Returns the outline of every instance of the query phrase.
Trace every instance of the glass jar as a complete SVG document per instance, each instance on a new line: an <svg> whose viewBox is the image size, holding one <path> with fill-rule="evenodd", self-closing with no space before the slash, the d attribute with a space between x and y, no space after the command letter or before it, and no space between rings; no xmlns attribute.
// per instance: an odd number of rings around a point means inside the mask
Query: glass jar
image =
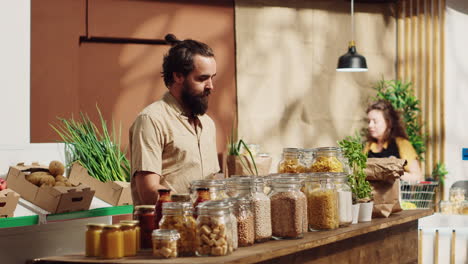
<svg viewBox="0 0 468 264"><path fill-rule="evenodd" d="M254 216L252 212L251 200L244 198L239 198L234 208L234 214L236 217L237 222L238 242L238 247L244 247L253 245L255 239L254 224Z"/></svg>
<svg viewBox="0 0 468 264"><path fill-rule="evenodd" d="M254 222L255 242L257 243L266 241L271 239L272 235L271 216L271 203L270 199L264 192L265 182L263 178L255 178L252 182L252 210L254 214Z"/></svg>
<svg viewBox="0 0 468 264"><path fill-rule="evenodd" d="M338 206L339 226L344 227L349 226L352 222L352 192L347 180L347 174L343 173L334 173L334 182L338 196Z"/></svg>
<svg viewBox="0 0 468 264"><path fill-rule="evenodd" d="M101 243L100 257L107 259L115 259L124 257L124 247L123 234L120 228L120 225L105 225L101 234Z"/></svg>
<svg viewBox="0 0 468 264"><path fill-rule="evenodd" d="M153 229L159 229L159 223L162 217L162 206L164 203L171 202L171 198L170 194L171 190L169 189L159 189L158 192L158 199L155 206L155 220L154 218L155 224L154 223L155 228Z"/></svg>
<svg viewBox="0 0 468 264"><path fill-rule="evenodd" d="M462 209L461 210L461 214L466 215L468 215L468 201L463 201L461 204Z"/></svg>
<svg viewBox="0 0 468 264"><path fill-rule="evenodd" d="M465 199L465 190L461 188L451 188L449 191L449 201L452 202L458 203L464 201Z"/></svg>
<svg viewBox="0 0 468 264"><path fill-rule="evenodd" d="M174 258L178 256L177 243L180 237L180 236L177 230L161 229L157 229L152 232L153 255L157 258Z"/></svg>
<svg viewBox="0 0 468 264"><path fill-rule="evenodd" d="M304 233L304 219L303 215L306 205L306 196L300 191L301 185L300 180L288 177L286 178L276 178L271 180L271 185L272 189L269 195L271 202L272 236L276 239L298 238L302 238Z"/></svg>
<svg viewBox="0 0 468 264"><path fill-rule="evenodd" d="M177 247L179 256L193 256L195 253L196 243L195 245L196 235L196 223L194 218L192 214L192 206L190 202L172 202L163 204L163 216L159 224L161 229L170 229L177 230L180 236Z"/></svg>
<svg viewBox="0 0 468 264"><path fill-rule="evenodd" d="M135 226L136 243L136 249L137 253L139 251L141 247L140 248L141 234L141 230L139 225L139 221L137 220L122 220L121 219L120 224L124 224L128 223L136 225Z"/></svg>
<svg viewBox="0 0 468 264"><path fill-rule="evenodd" d="M134 207L133 219L139 221L140 229L140 245L141 249L152 249L152 233L155 229L155 205L140 205Z"/></svg>
<svg viewBox="0 0 468 264"><path fill-rule="evenodd" d="M251 199L251 187L253 179L253 177L252 176L248 176L246 177L242 177L236 178L235 183L235 198L240 198Z"/></svg>
<svg viewBox="0 0 468 264"><path fill-rule="evenodd" d="M171 201L174 202L191 202L191 199L190 194L172 194L171 197Z"/></svg>
<svg viewBox="0 0 468 264"><path fill-rule="evenodd" d="M305 168L300 159L300 153L298 149L296 148L284 148L283 150L282 159L279 163L278 168L278 173L300 173L305 172Z"/></svg>
<svg viewBox="0 0 468 264"><path fill-rule="evenodd" d="M237 219L234 213L234 209L237 203L238 198L229 198L222 201L228 202L230 207L229 209L229 213L232 229L231 227L232 232L231 239L232 237L233 249L234 250L236 250L238 247L238 236L237 223Z"/></svg>
<svg viewBox="0 0 468 264"><path fill-rule="evenodd" d="M228 196L226 193L226 185L224 180L197 180L192 182L191 181L190 192L192 200L193 201L195 201L197 196L197 188L208 188L210 193L210 200L220 200L228 198Z"/></svg>
<svg viewBox="0 0 468 264"><path fill-rule="evenodd" d="M333 173L311 173L306 183L306 191L308 211L308 217L309 229L310 231L323 230L331 230L339 227L338 204L338 196L337 191L333 182Z"/></svg>
<svg viewBox="0 0 468 264"><path fill-rule="evenodd" d="M87 230L85 234L86 239L85 250L85 255L88 257L98 257L100 254L100 241L101 241L100 237L103 230L104 224L87 224Z"/></svg>
<svg viewBox="0 0 468 264"><path fill-rule="evenodd" d="M453 209L452 202L448 201L440 201L439 208L440 206L440 212L443 214L453 214Z"/></svg>
<svg viewBox="0 0 468 264"><path fill-rule="evenodd" d="M301 162L304 166L304 172L310 172L310 168L312 164L314 156L315 150L316 149L299 149L300 155L300 160Z"/></svg>
<svg viewBox="0 0 468 264"><path fill-rule="evenodd" d="M196 189L196 193L197 193L195 201L193 204L193 210L195 219L197 218L198 214L197 215L198 210L197 209L198 205L204 202L212 200L211 199L211 193L210 193L208 188L206 188L200 187Z"/></svg>
<svg viewBox="0 0 468 264"><path fill-rule="evenodd" d="M310 171L313 172L346 172L345 169L347 167L347 163L344 158L340 148L336 147L324 147L320 148L317 148L315 154L312 165L311 164Z"/></svg>
<svg viewBox="0 0 468 264"><path fill-rule="evenodd" d="M222 201L207 201L197 208L199 216L197 219L197 247L196 252L197 256L223 256L233 253L232 232L230 232L232 225L230 220L229 203Z"/></svg>
<svg viewBox="0 0 468 264"><path fill-rule="evenodd" d="M121 230L123 234L124 250L124 257L131 256L135 256L137 251L137 241L136 228L135 230L136 224L132 223L121 223Z"/></svg>

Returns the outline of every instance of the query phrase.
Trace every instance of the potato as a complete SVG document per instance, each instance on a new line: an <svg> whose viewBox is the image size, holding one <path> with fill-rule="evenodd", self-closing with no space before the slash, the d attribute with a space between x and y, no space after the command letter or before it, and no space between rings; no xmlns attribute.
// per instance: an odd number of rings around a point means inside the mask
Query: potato
<svg viewBox="0 0 468 264"><path fill-rule="evenodd" d="M44 174L46 175L42 175L39 181L40 186L46 185L51 187L55 185L55 179L52 175L48 174Z"/></svg>
<svg viewBox="0 0 468 264"><path fill-rule="evenodd" d="M57 175L56 177L55 175L55 180L58 182L66 182L68 179L62 175Z"/></svg>
<svg viewBox="0 0 468 264"><path fill-rule="evenodd" d="M44 172L40 171L38 172L34 172L28 175L26 175L26 180L27 180L32 183L38 186L42 185L41 184L40 181L43 175L47 175L47 172Z"/></svg>
<svg viewBox="0 0 468 264"><path fill-rule="evenodd" d="M65 186L70 187L74 187L74 185L68 181L66 181L65 184Z"/></svg>
<svg viewBox="0 0 468 264"><path fill-rule="evenodd" d="M55 186L66 186L66 183L61 181L56 181L55 184Z"/></svg>
<svg viewBox="0 0 468 264"><path fill-rule="evenodd" d="M65 168L63 164L59 161L51 161L49 165L49 171L53 176L62 175L64 174Z"/></svg>

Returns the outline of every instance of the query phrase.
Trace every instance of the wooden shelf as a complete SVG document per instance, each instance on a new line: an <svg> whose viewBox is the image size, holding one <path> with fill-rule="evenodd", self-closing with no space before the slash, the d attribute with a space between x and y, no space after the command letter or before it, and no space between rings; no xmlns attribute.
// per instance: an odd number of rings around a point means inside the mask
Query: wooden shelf
<svg viewBox="0 0 468 264"><path fill-rule="evenodd" d="M314 232L306 233L303 239L274 241L257 244L250 247L240 248L231 255L222 257L195 257L179 258L164 260L154 259L149 251L139 253L137 257L132 257L115 260L105 260L94 258L86 258L83 254L41 258L34 261L34 263L123 263L131 264L135 263L211 263L215 264L222 263L254 263L303 252L308 250L341 242L347 239L358 237L374 232L403 226L412 230L417 231L417 219L433 214L432 210L408 210L393 215L388 218L381 218L373 219L371 222L352 225L348 227L330 231ZM378 237L381 243L385 243L384 237ZM407 224L412 224L407 227Z"/></svg>

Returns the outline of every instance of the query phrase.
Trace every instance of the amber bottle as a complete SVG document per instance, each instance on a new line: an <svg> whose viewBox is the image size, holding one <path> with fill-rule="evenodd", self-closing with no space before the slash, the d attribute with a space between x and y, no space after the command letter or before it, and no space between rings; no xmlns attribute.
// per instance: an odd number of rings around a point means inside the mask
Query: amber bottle
<svg viewBox="0 0 468 264"><path fill-rule="evenodd" d="M170 190L168 189L159 189L158 192L158 199L155 206L155 229L159 229L159 223L162 217L162 204L167 202L171 202Z"/></svg>

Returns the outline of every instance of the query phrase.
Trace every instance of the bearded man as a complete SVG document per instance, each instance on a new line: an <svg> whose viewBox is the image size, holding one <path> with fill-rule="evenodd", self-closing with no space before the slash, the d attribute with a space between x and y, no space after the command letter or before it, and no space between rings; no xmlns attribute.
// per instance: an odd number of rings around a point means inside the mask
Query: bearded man
<svg viewBox="0 0 468 264"><path fill-rule="evenodd" d="M177 40L173 34L167 34L166 41L173 46L164 57L162 76L169 91L159 100L146 107L137 117L130 129L131 168L132 168L131 186L134 205L149 204L156 204L158 189L170 189L176 193L187 193L191 181L203 179L220 171L217 157L216 142L216 129L213 121L206 113L208 106L208 98L213 89L213 79L216 74L216 63L212 49L207 45L198 41L188 39L181 41Z"/></svg>

